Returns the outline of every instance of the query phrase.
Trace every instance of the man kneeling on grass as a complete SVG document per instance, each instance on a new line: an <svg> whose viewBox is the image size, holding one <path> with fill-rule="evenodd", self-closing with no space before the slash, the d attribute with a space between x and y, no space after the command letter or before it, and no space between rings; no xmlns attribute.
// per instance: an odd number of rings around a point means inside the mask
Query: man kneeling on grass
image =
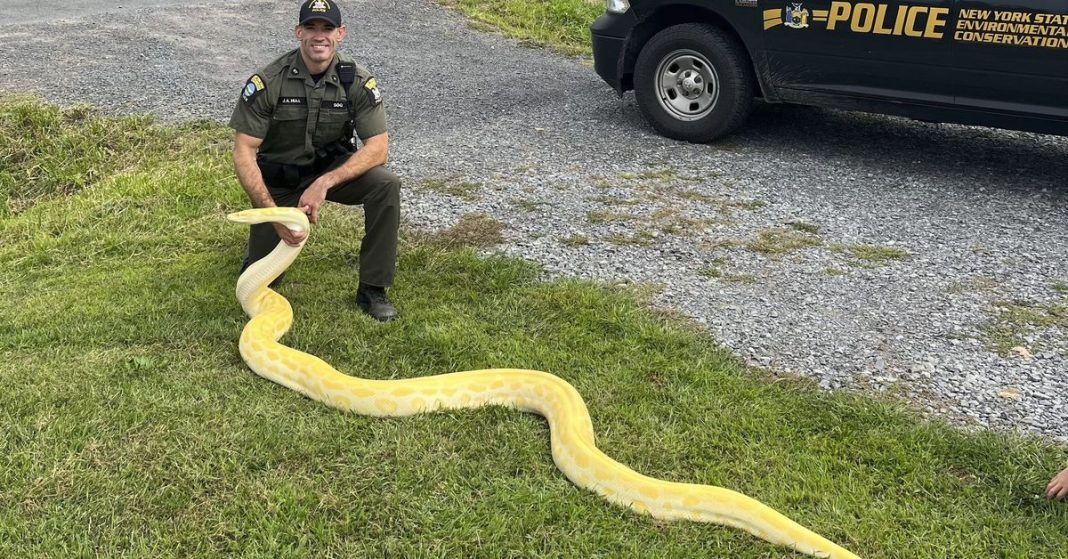
<svg viewBox="0 0 1068 559"><path fill-rule="evenodd" d="M255 207L291 206L301 208L316 224L320 207L326 199L348 205L363 204L365 219L365 232L360 251L359 285L356 296L357 307L381 322L394 319L397 313L385 293L395 276L400 206L400 180L385 168L389 144L385 111L375 77L348 57L337 53L337 47L346 35L339 8L334 1L310 0L302 5L294 32L300 47L282 56L248 79L238 101L229 125L236 131L233 158L238 179ZM281 240L294 247L302 243L305 233L294 233L281 224L253 224L242 269L267 255ZM355 135L364 145L354 153Z"/></svg>

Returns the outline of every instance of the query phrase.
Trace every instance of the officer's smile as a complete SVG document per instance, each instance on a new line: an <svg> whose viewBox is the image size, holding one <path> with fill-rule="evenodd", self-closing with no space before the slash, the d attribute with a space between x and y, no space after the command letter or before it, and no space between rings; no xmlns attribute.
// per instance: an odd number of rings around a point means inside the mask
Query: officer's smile
<svg viewBox="0 0 1068 559"><path fill-rule="evenodd" d="M344 26L336 26L325 20L314 20L297 26L295 30L296 37L300 44L300 49L303 54L306 63L316 68L308 67L315 72L325 71L326 68L318 68L323 64L328 63L335 53L338 45L344 37L346 30Z"/></svg>

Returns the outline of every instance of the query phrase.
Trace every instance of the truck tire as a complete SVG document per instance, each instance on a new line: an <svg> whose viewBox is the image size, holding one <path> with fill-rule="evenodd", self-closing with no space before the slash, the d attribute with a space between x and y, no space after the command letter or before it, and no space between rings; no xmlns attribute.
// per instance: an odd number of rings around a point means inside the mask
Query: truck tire
<svg viewBox="0 0 1068 559"><path fill-rule="evenodd" d="M745 49L733 36L711 25L688 23L668 27L653 36L639 53L634 70L634 87L637 104L646 119L659 133L674 139L703 143L719 138L735 130L744 122L751 108L755 89L754 78Z"/></svg>

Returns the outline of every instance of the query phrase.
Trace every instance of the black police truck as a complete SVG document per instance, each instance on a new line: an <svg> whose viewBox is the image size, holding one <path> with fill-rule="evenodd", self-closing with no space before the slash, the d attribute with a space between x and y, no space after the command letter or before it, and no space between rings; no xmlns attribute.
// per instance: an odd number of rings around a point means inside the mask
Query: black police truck
<svg viewBox="0 0 1068 559"><path fill-rule="evenodd" d="M721 137L743 124L755 96L767 101L806 104L904 116L927 121L950 122L1068 135L1068 0L804 0L607 0L607 11L591 26L595 68L599 75L620 94L633 88L640 111L662 135L700 143Z"/></svg>

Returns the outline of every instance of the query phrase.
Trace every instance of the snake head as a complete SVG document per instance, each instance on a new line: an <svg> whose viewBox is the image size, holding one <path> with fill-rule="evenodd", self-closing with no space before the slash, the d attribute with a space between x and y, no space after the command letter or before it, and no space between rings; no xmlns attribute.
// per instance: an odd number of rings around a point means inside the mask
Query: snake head
<svg viewBox="0 0 1068 559"><path fill-rule="evenodd" d="M299 231L308 231L309 225L307 215L299 209L290 207L272 207L268 208L255 208L233 213L227 215L228 220L235 223L254 224L273 222L282 223L292 230Z"/></svg>

